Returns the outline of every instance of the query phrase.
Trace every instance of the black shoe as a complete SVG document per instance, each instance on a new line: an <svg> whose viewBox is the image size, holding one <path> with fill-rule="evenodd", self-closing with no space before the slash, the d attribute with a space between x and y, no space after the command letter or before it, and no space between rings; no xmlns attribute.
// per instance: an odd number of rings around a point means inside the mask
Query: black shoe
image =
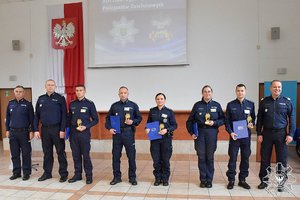
<svg viewBox="0 0 300 200"><path fill-rule="evenodd" d="M59 179L59 183L60 181L62 183L67 181L68 177L66 176L62 177Z"/></svg>
<svg viewBox="0 0 300 200"><path fill-rule="evenodd" d="M123 180L119 179L114 178L110 183L110 185L116 185L118 183L123 182L121 181Z"/></svg>
<svg viewBox="0 0 300 200"><path fill-rule="evenodd" d="M13 180L14 180L21 177L21 174L14 174L8 179Z"/></svg>
<svg viewBox="0 0 300 200"><path fill-rule="evenodd" d="M278 188L277 191L279 192L283 192L283 188Z"/></svg>
<svg viewBox="0 0 300 200"><path fill-rule="evenodd" d="M268 185L266 183L262 182L258 185L258 189L264 189L268 187Z"/></svg>
<svg viewBox="0 0 300 200"><path fill-rule="evenodd" d="M37 180L40 181L44 181L48 179L52 178L52 176L48 176L44 174Z"/></svg>
<svg viewBox="0 0 300 200"><path fill-rule="evenodd" d="M133 180L129 180L129 184L130 183L135 186L136 184L137 186L137 182L134 178Z"/></svg>
<svg viewBox="0 0 300 200"><path fill-rule="evenodd" d="M25 181L29 179L30 177L30 175L26 174L24 175L23 176L22 180Z"/></svg>
<svg viewBox="0 0 300 200"><path fill-rule="evenodd" d="M207 187L205 188L212 188L212 182L207 182L205 186Z"/></svg>
<svg viewBox="0 0 300 200"><path fill-rule="evenodd" d="M227 187L227 189L233 189L234 185L234 181L229 181Z"/></svg>
<svg viewBox="0 0 300 200"><path fill-rule="evenodd" d="M169 186L169 182L167 181L163 181L163 186Z"/></svg>
<svg viewBox="0 0 300 200"><path fill-rule="evenodd" d="M82 180L82 177L74 176L72 178L68 180L69 183L73 183L77 181Z"/></svg>
<svg viewBox="0 0 300 200"><path fill-rule="evenodd" d="M154 186L159 186L161 182L161 180L156 179L154 183Z"/></svg>
<svg viewBox="0 0 300 200"><path fill-rule="evenodd" d="M205 188L206 186L206 182L202 181L200 183L200 188Z"/></svg>
<svg viewBox="0 0 300 200"><path fill-rule="evenodd" d="M92 184L93 183L93 179L91 178L87 178L86 180L86 184Z"/></svg>
<svg viewBox="0 0 300 200"><path fill-rule="evenodd" d="M243 189L249 189L247 190L251 189L250 185L248 184L244 181L239 181L238 186L245 188Z"/></svg>

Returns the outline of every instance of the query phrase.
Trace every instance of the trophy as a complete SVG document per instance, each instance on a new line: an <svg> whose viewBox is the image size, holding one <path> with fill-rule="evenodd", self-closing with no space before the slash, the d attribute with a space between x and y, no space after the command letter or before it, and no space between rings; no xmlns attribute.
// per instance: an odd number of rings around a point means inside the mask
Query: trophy
<svg viewBox="0 0 300 200"><path fill-rule="evenodd" d="M208 125L210 120L210 116L211 117L209 113L206 113L205 116L205 124Z"/></svg>
<svg viewBox="0 0 300 200"><path fill-rule="evenodd" d="M78 119L77 120L77 128L75 128L79 131L81 131L82 121L80 118Z"/></svg>
<svg viewBox="0 0 300 200"><path fill-rule="evenodd" d="M248 114L247 119L248 124L251 123L252 123L252 116L251 118L250 114Z"/></svg>
<svg viewBox="0 0 300 200"><path fill-rule="evenodd" d="M159 125L160 130L164 129L165 127L163 123L160 123L160 127Z"/></svg>
<svg viewBox="0 0 300 200"><path fill-rule="evenodd" d="M127 113L125 115L125 122L130 119L130 115L131 114Z"/></svg>
<svg viewBox="0 0 300 200"><path fill-rule="evenodd" d="M77 119L77 127L83 126L82 125L82 121L79 117L79 119Z"/></svg>

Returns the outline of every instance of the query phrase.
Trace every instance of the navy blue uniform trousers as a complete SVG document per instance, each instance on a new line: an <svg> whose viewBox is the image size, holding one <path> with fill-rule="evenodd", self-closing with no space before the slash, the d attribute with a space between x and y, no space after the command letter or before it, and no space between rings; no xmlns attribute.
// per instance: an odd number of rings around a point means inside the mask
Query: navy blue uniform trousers
<svg viewBox="0 0 300 200"><path fill-rule="evenodd" d="M82 133L83 132L79 132L74 128L75 129L71 131L70 140L70 147L71 147L74 164L75 170L75 175L78 179L82 177L82 159L85 173L87 178L92 178L93 174L92 172L93 168L90 156L90 151L91 147L90 142L90 133L86 132Z"/></svg>
<svg viewBox="0 0 300 200"><path fill-rule="evenodd" d="M29 132L27 131L20 131L13 132L15 131L10 131L9 140L11 154L11 158L13 163L13 174L21 174L21 166L23 171L23 175L30 175L32 166L31 161L31 154L32 150L30 141L29 136ZM22 153L22 166L21 162L20 155Z"/></svg>
<svg viewBox="0 0 300 200"><path fill-rule="evenodd" d="M43 164L44 174L48 176L52 176L53 162L54 162L53 153L53 145L55 146L59 164L59 173L61 177L67 177L68 175L67 166L68 166L66 157L65 148L65 140L60 138L59 134L60 130L60 126L58 125L54 125L56 126L52 126L46 127L48 126L42 126L42 138L41 136L42 141L42 145L44 156L44 160Z"/></svg>
<svg viewBox="0 0 300 200"><path fill-rule="evenodd" d="M198 166L200 173L200 181L203 182L212 182L214 173L214 154L216 150L217 146L217 140L218 130L216 129L200 129L199 131L199 135L195 141L194 139L195 145L195 149L197 153L198 157Z"/></svg>
<svg viewBox="0 0 300 200"><path fill-rule="evenodd" d="M239 149L241 150L241 159L239 169L239 181L245 181L246 177L248 177L249 173L249 157L251 153L251 146L250 148L251 142L251 136L249 137L236 140L234 140L230 137L228 153L229 157L230 157L228 165L228 170L226 173L227 176L229 181L235 181L236 169L236 165Z"/></svg>
<svg viewBox="0 0 300 200"><path fill-rule="evenodd" d="M121 175L120 166L120 159L122 155L122 150L124 145L125 148L127 157L128 157L129 168L128 173L129 180L135 180L136 178L136 159L135 138L134 133L131 129L131 127L128 127L127 130L122 131L121 134L114 134L113 137L113 147L112 151L113 157L112 161L114 178L119 179L121 179L122 173Z"/></svg>
<svg viewBox="0 0 300 200"><path fill-rule="evenodd" d="M286 136L286 131L285 129L281 129L279 130L264 130L262 134L263 136L263 141L261 145L261 160L260 171L259 176L261 181L266 181L269 179L265 177L267 174L267 170L270 170L269 165L270 167L270 161L272 153L273 145L274 143L275 147L276 157L276 162L282 164L285 168L287 165L287 146L285 142ZM279 168L277 172L278 173L280 173L281 169Z"/></svg>
<svg viewBox="0 0 300 200"><path fill-rule="evenodd" d="M162 180L163 182L167 182L169 181L170 173L170 160L172 153L172 137L164 137L163 139L155 140L151 141L151 143L150 150L153 161L153 166L154 168L153 173L155 177L156 180Z"/></svg>

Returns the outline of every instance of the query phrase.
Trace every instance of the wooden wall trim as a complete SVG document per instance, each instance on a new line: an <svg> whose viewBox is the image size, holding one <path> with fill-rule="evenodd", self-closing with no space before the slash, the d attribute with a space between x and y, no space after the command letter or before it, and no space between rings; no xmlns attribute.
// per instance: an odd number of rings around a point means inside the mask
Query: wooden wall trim
<svg viewBox="0 0 300 200"><path fill-rule="evenodd" d="M178 124L178 128L174 131L174 135L173 139L176 140L192 140L191 135L187 132L186 127L186 121L191 111L187 110L177 110L179 111L174 111L176 120ZM107 115L108 111L99 111L98 114L99 118L99 122L96 126L91 129L92 139L111 139L112 137L108 130L104 127L106 115ZM149 111L142 110L141 112L143 119L141 123L137 128L135 138L141 140L148 140L147 136L144 131L145 126ZM218 137L219 140L228 140L230 135L226 132L224 124L223 126L219 128L219 132Z"/></svg>

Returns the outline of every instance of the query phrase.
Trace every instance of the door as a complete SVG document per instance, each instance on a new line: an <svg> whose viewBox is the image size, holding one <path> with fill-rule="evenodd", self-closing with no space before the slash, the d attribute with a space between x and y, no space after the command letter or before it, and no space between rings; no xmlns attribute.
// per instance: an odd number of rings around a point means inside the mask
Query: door
<svg viewBox="0 0 300 200"><path fill-rule="evenodd" d="M9 101L13 99L14 99L14 91L13 93L14 88L4 88L0 89L0 105L1 113L0 117L1 125L0 123L1 129L0 128L2 137L0 137L1 142L2 140L2 139L6 137L5 134L6 130L5 125L5 119L7 106ZM32 92L31 88L25 88L25 99L28 99L26 100L31 101L32 99Z"/></svg>

